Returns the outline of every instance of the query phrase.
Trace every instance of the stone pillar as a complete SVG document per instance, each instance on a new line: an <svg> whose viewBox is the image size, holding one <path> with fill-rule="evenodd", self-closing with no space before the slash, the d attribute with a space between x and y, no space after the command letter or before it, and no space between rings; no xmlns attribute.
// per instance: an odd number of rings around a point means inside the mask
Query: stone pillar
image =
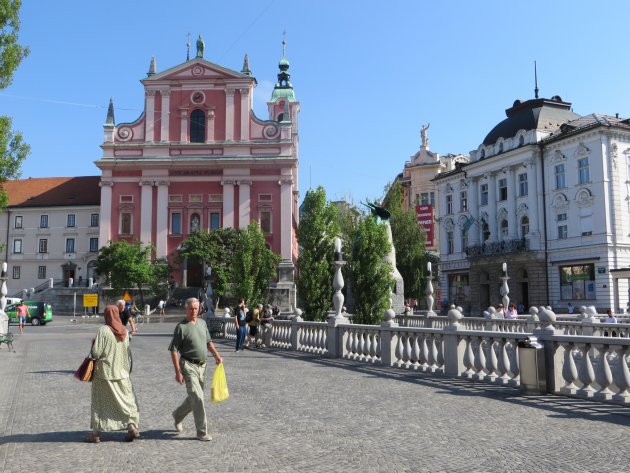
<svg viewBox="0 0 630 473"><path fill-rule="evenodd" d="M153 194L152 189L153 185L153 181L140 181L141 191L141 211L140 234L140 239L143 243L147 244L151 243L152 217L152 212Z"/></svg>
<svg viewBox="0 0 630 473"><path fill-rule="evenodd" d="M180 143L189 143L188 130L188 109L180 109Z"/></svg>
<svg viewBox="0 0 630 473"><path fill-rule="evenodd" d="M214 124L215 114L214 110L208 110L207 116L206 133L206 143L213 143L215 139L214 132Z"/></svg>
<svg viewBox="0 0 630 473"><path fill-rule="evenodd" d="M161 90L162 103L161 118L161 127L160 142L166 142L170 141L169 135L169 131L170 103L170 90L166 89L167 90Z"/></svg>
<svg viewBox="0 0 630 473"><path fill-rule="evenodd" d="M249 88L243 88L239 89L241 97L241 141L249 141L250 137L249 130L249 118L250 112L249 101Z"/></svg>
<svg viewBox="0 0 630 473"><path fill-rule="evenodd" d="M100 184L101 190L101 196L100 217L99 222L100 226L99 233L99 246L107 246L112 237L111 235L113 223L111 219L112 209L112 192L113 182L101 180Z"/></svg>
<svg viewBox="0 0 630 473"><path fill-rule="evenodd" d="M472 178L469 187L468 195L469 201L469 210L470 216L474 219L474 223L470 227L468 231L468 241L471 246L479 243L479 227L480 223L478 222L479 214L478 180L476 178Z"/></svg>
<svg viewBox="0 0 630 473"><path fill-rule="evenodd" d="M222 180L223 192L223 228L234 228L234 186L235 182L230 180Z"/></svg>
<svg viewBox="0 0 630 473"><path fill-rule="evenodd" d="M288 261L292 261L292 239L293 232L292 219L292 207L293 197L292 193L293 181L292 177L287 177L280 180L281 190L281 255L283 260Z"/></svg>
<svg viewBox="0 0 630 473"><path fill-rule="evenodd" d="M496 179L493 174L488 174L488 203L487 207L488 213L488 220L489 229L490 233L489 242L494 242L498 240L497 223L497 194Z"/></svg>
<svg viewBox="0 0 630 473"><path fill-rule="evenodd" d="M508 168L506 173L508 208L508 239L512 240L518 237L517 221L516 194L517 185L516 180L516 174L512 168Z"/></svg>
<svg viewBox="0 0 630 473"><path fill-rule="evenodd" d="M250 200L251 185L252 181L243 181L238 181L239 187L239 228L245 228L249 225L250 221L250 217L251 199Z"/></svg>
<svg viewBox="0 0 630 473"><path fill-rule="evenodd" d="M233 141L234 139L234 89L225 89L226 97L226 104L225 141Z"/></svg>
<svg viewBox="0 0 630 473"><path fill-rule="evenodd" d="M169 181L158 181L157 184L158 188L157 195L157 208L156 231L156 257L159 258L166 257L168 250L167 244L168 228L168 191Z"/></svg>
<svg viewBox="0 0 630 473"><path fill-rule="evenodd" d="M155 98L156 90L145 90L146 102L145 130L145 141L151 144L154 140L154 128L155 102Z"/></svg>

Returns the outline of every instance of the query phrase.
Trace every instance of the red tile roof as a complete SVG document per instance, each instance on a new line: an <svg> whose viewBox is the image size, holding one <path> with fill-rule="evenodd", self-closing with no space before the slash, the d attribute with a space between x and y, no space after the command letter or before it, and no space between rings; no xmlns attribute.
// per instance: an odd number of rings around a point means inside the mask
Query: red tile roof
<svg viewBox="0 0 630 473"><path fill-rule="evenodd" d="M77 177L30 178L19 180L10 180L0 185L8 194L9 202L8 207L48 207L55 206L100 205L100 176L83 176Z"/></svg>

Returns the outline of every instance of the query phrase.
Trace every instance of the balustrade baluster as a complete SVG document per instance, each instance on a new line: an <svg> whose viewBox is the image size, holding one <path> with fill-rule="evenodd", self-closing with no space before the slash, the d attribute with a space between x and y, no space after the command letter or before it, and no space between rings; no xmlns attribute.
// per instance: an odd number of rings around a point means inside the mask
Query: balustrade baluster
<svg viewBox="0 0 630 473"><path fill-rule="evenodd" d="M499 382L502 384L508 384L511 379L509 375L510 369L510 362L509 357L507 351L507 347L508 343L506 339L503 339L498 342L500 353L499 367L501 375L499 377Z"/></svg>
<svg viewBox="0 0 630 473"><path fill-rule="evenodd" d="M422 338L422 348L421 346L422 360L421 367L423 371L427 371L429 367L429 350L427 340L427 336L426 332L421 334Z"/></svg>
<svg viewBox="0 0 630 473"><path fill-rule="evenodd" d="M349 328L346 335L346 342L345 347L346 349L345 358L351 358L352 342L352 333L353 333Z"/></svg>
<svg viewBox="0 0 630 473"><path fill-rule="evenodd" d="M626 346L620 346L617 348L618 358L618 363L615 372L615 383L619 389L619 393L613 397L614 399L625 403L630 403L630 370L626 358L630 347Z"/></svg>
<svg viewBox="0 0 630 473"><path fill-rule="evenodd" d="M418 343L419 334L416 333L413 339L413 345L412 356L413 368L417 370L420 364L420 356L421 358L420 348L419 341Z"/></svg>
<svg viewBox="0 0 630 473"><path fill-rule="evenodd" d="M595 375L593 365L590 356L591 344L583 344L580 348L583 355L581 368L579 371L580 380L583 384L582 388L577 393L588 398L592 398L597 390L592 386L595 380Z"/></svg>
<svg viewBox="0 0 630 473"><path fill-rule="evenodd" d="M595 345L600 354L599 358L600 362L597 366L597 372L596 379L601 389L596 394L597 398L605 400L611 400L614 394L610 389L613 379L607 355L608 353L608 345Z"/></svg>
<svg viewBox="0 0 630 473"><path fill-rule="evenodd" d="M431 349L430 347L429 364L428 371L432 372L436 372L439 368L438 363L438 353L436 343L436 336L434 333L430 338L430 343Z"/></svg>
<svg viewBox="0 0 630 473"><path fill-rule="evenodd" d="M465 339L466 341L466 346L464 356L464 364L467 369L462 375L462 376L471 380L475 372L474 369L474 356L472 348L472 337L467 335Z"/></svg>
<svg viewBox="0 0 630 473"><path fill-rule="evenodd" d="M403 362L403 350L404 352L403 343L403 337L401 332L396 332L398 340L397 340L395 353L396 359L395 363L394 364L398 367L402 366Z"/></svg>
<svg viewBox="0 0 630 473"><path fill-rule="evenodd" d="M518 339L510 340L511 348L510 353L512 358L511 363L511 367L513 375L512 380L513 384L517 386L520 385L520 367L518 353Z"/></svg>
<svg viewBox="0 0 630 473"><path fill-rule="evenodd" d="M575 395L579 387L575 385L575 382L578 377L578 373L573 355L574 347L574 343L570 343L564 347L564 360L562 372L563 379L565 380L565 386L561 387L560 391L562 394Z"/></svg>
<svg viewBox="0 0 630 473"><path fill-rule="evenodd" d="M409 367L411 363L411 356L412 350L410 336L408 333L405 335L404 346L404 350L403 357L404 365L405 367Z"/></svg>
<svg viewBox="0 0 630 473"><path fill-rule="evenodd" d="M362 335L362 343L363 341L361 348L361 359L364 361L369 361L369 333L370 332L364 331Z"/></svg>
<svg viewBox="0 0 630 473"><path fill-rule="evenodd" d="M486 357L484 347L485 342L482 337L477 337L477 353L475 359L475 367L477 370L477 374L473 377L479 380L485 380L487 375L486 373L487 365Z"/></svg>
<svg viewBox="0 0 630 473"><path fill-rule="evenodd" d="M444 344L444 340L442 335L439 335L435 341L435 344L437 356L436 358L438 367L442 372L444 369L444 358L443 354Z"/></svg>

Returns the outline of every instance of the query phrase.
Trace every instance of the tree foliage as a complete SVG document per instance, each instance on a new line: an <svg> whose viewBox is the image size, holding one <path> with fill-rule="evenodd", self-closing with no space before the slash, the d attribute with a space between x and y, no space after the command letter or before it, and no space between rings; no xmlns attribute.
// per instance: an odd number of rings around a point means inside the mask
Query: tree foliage
<svg viewBox="0 0 630 473"><path fill-rule="evenodd" d="M414 298L418 299L422 297L425 285L427 257L425 247L426 236L423 230L418 226L414 207L405 211L403 207L403 192L402 185L396 181L387 191L387 207L391 214L390 224L392 231L392 238L396 254L397 267L404 281L405 298Z"/></svg>
<svg viewBox="0 0 630 473"><path fill-rule="evenodd" d="M239 238L239 231L231 228L222 228L211 231L204 230L193 232L182 244L183 249L180 252L180 256L204 264L212 269L211 281L213 292L219 297L224 296L228 288L230 280L230 272L231 262L236 249Z"/></svg>
<svg viewBox="0 0 630 473"><path fill-rule="evenodd" d="M0 0L0 90L10 86L15 71L21 62L29 53L28 48L22 46L17 43L19 27L19 12L21 5L21 0ZM0 116L0 184L9 179L16 179L20 177L20 165L30 152L30 146L23 141L22 133L13 132L11 128L12 122L11 118L6 116ZM4 190L0 187L0 211L4 209L8 202L8 197Z"/></svg>
<svg viewBox="0 0 630 473"><path fill-rule="evenodd" d="M352 286L353 287L355 323L368 324L379 324L383 319L384 312L389 306L389 300L394 281L391 275L391 265L384 261L384 257L389 253L390 247L387 236L385 225L379 224L373 216L366 216L359 223L352 251L353 265L351 272Z"/></svg>
<svg viewBox="0 0 630 473"><path fill-rule="evenodd" d="M334 247L333 238L339 235L339 227L337 221L337 209L335 205L326 201L326 192L320 185L316 190L309 190L306 194L302 205L300 222L297 231L297 238L300 248L300 252L297 262L299 270L296 283L300 304L306 320L324 321L330 308L333 292L332 280L334 275L334 267L332 263L334 255Z"/></svg>
<svg viewBox="0 0 630 473"><path fill-rule="evenodd" d="M139 292L142 304L144 304L144 293L147 287L152 291L162 288L167 284L172 270L166 261L162 259L151 262L150 257L154 249L152 245L144 246L140 241L132 244L125 241L114 242L110 241L108 246L102 247L96 261L96 269L97 273L106 277L106 282L117 292L121 293L127 289L136 288Z"/></svg>
<svg viewBox="0 0 630 473"><path fill-rule="evenodd" d="M248 227L239 231L231 266L231 279L233 283L233 295L238 298L243 297L250 305L265 300L270 282L276 275L276 268L281 260L280 255L274 253L267 247L264 235L257 221L252 221Z"/></svg>

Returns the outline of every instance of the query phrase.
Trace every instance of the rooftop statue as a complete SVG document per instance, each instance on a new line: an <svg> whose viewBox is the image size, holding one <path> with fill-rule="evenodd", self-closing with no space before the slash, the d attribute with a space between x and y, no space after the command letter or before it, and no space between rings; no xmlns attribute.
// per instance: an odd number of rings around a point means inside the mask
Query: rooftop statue
<svg viewBox="0 0 630 473"><path fill-rule="evenodd" d="M430 123L426 125L422 125L421 130L422 147L428 148L429 143L427 135L427 131L430 127Z"/></svg>

